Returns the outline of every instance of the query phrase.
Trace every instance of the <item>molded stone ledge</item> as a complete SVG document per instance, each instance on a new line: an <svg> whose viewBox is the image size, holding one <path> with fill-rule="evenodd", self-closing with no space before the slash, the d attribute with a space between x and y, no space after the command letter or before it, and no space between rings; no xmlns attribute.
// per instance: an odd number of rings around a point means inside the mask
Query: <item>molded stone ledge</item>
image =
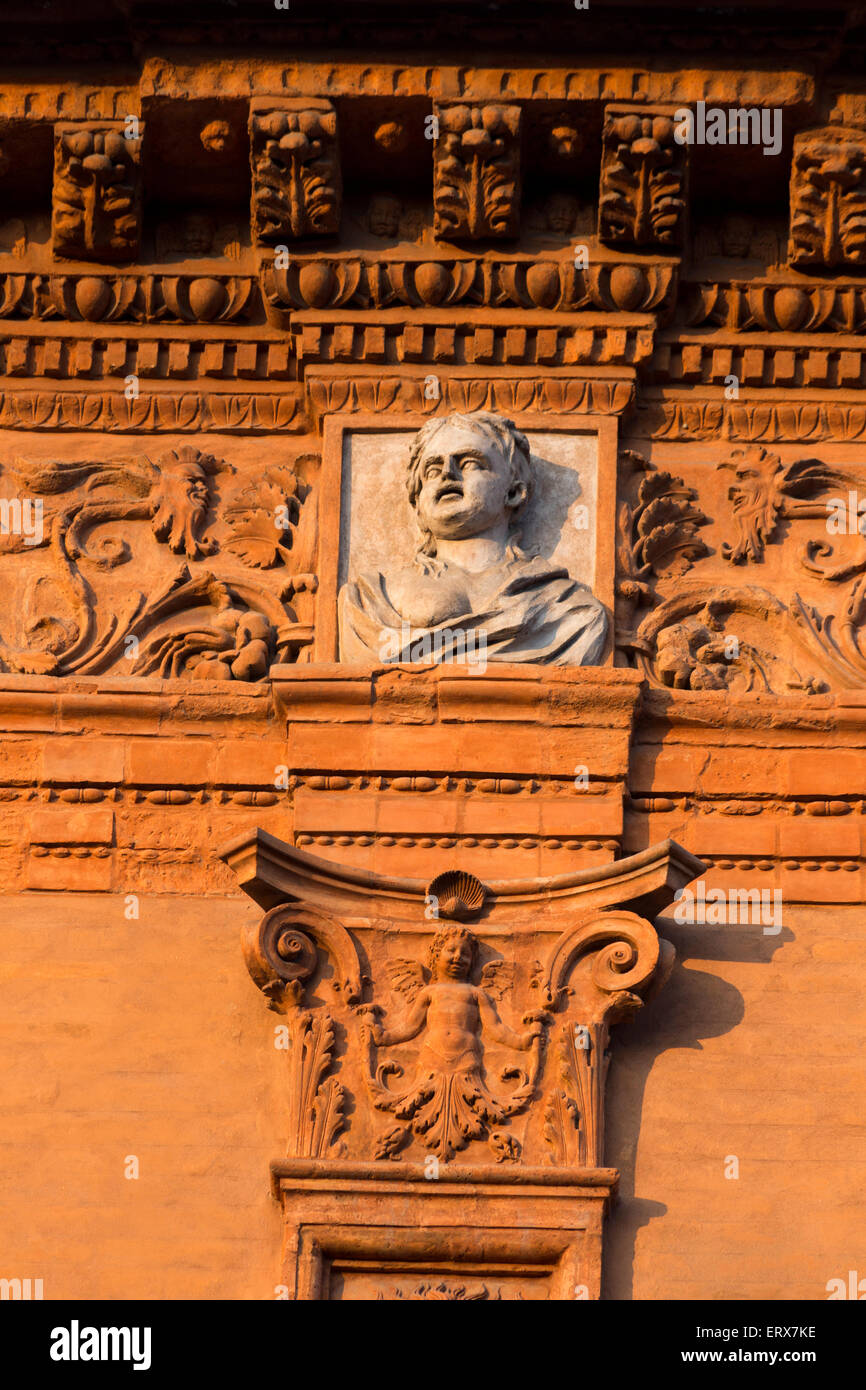
<svg viewBox="0 0 866 1390"><path fill-rule="evenodd" d="M848 690L805 697L801 694L779 695L760 692L735 695L725 694L720 701L718 692L672 690L668 691L646 688L643 694L641 712L644 720L676 726L694 726L704 730L710 727L729 729L804 729L823 733L836 727L866 728L866 692Z"/></svg>
<svg viewBox="0 0 866 1390"><path fill-rule="evenodd" d="M271 1164L272 1188L282 1207L284 1224L282 1277L289 1299L307 1301L371 1297L387 1281L397 1281L390 1298L503 1301L539 1297L546 1301L597 1300L601 1294L602 1222L617 1190L617 1170L443 1164L434 1182L422 1163L321 1161L300 1159Z"/></svg>
<svg viewBox="0 0 866 1390"><path fill-rule="evenodd" d="M274 666L270 672L276 707L289 721L406 723L514 721L526 720L538 723L570 725L586 724L630 728L644 683L640 672L606 667L563 667L545 668L507 663L493 663L482 671L468 664L357 666L345 662L302 666Z"/></svg>
<svg viewBox="0 0 866 1390"><path fill-rule="evenodd" d="M206 734L211 723L223 727L227 721L259 724L274 717L270 683L214 683L134 677L127 678L109 677L77 678L0 673L0 729L70 734L84 730L139 731L141 725L150 725L154 734L173 724L197 726L195 732Z"/></svg>

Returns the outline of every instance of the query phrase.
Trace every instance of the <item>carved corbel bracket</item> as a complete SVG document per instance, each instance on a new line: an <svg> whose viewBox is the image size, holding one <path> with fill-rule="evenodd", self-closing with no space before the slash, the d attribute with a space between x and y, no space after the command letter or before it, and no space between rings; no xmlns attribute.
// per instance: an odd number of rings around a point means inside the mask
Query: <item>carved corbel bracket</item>
<svg viewBox="0 0 866 1390"><path fill-rule="evenodd" d="M832 126L795 135L790 184L790 237L788 251L789 264L801 270L845 268L862 270L866 264L866 238L863 231L866 206L866 131L856 127Z"/></svg>
<svg viewBox="0 0 866 1390"><path fill-rule="evenodd" d="M566 1012L552 1034L553 1074L545 1099L543 1138L550 1147L553 1163L599 1166L604 1157L605 1087L610 1062L609 1043L611 1025L637 1013L649 995L659 991L673 968L676 953L671 943L659 937L650 922L632 912L613 910L591 915L568 929L557 941L535 983L548 1007Z"/></svg>
<svg viewBox="0 0 866 1390"><path fill-rule="evenodd" d="M271 910L243 935L251 977L287 1021L289 1158L271 1167L284 1221L283 1279L291 1299L412 1297L499 1298L595 1299L600 1296L603 1217L616 1188L617 1173L603 1167L604 1103L610 1026L634 1012L666 978L674 953L647 921L705 866L669 841L610 866L555 877L482 882L463 867L441 870L429 881L393 877L313 857L260 831L226 845L221 853L249 895ZM340 1272L346 1257L363 1262L363 1277ZM388 1208L397 1198L401 1215L396 1226ZM448 1281L429 1283L447 1265ZM336 1005L322 1002L330 986Z"/></svg>
<svg viewBox="0 0 866 1390"><path fill-rule="evenodd" d="M289 904L273 908L256 924L245 928L242 933L243 952L252 978L268 999L270 1007L286 1017L284 1045L288 1055L287 1100L287 1156L338 1158L345 1150L339 1136L344 1127L347 1091L336 1073L340 1025L337 1014L358 1003L363 985L357 951L347 931L332 916L309 906ZM306 987L321 970L320 950L334 972L329 983L337 1004L335 1013L320 1003L305 1006Z"/></svg>

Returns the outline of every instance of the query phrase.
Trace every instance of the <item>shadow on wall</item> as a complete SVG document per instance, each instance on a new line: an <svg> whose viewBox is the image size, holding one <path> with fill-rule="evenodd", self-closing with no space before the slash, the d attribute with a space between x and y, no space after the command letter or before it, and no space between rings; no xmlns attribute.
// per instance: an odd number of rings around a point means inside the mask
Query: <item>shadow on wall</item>
<svg viewBox="0 0 866 1390"><path fill-rule="evenodd" d="M619 1200L608 1221L605 1237L602 1299L631 1301L634 1296L634 1259L638 1232L669 1210L663 1203L635 1196L635 1168L646 1082L660 1054L672 1049L702 1050L702 1039L721 1037L742 1023L745 1015L744 998L735 987L708 972L686 969L683 962L692 959L768 963L779 946L795 938L788 927L771 936L764 936L760 926L738 929L676 924L662 917L656 922L661 933L677 947L677 965L661 993L631 1023L619 1027L613 1034L612 1061L607 1085L605 1163L620 1170ZM689 1107L711 1102L707 1086L700 1095L688 1098ZM684 1182L688 1174L688 1155L683 1155Z"/></svg>

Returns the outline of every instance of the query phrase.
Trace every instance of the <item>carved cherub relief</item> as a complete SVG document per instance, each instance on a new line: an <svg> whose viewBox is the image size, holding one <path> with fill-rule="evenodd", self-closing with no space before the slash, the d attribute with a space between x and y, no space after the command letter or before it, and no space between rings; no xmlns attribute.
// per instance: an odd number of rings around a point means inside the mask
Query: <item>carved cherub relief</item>
<svg viewBox="0 0 866 1390"><path fill-rule="evenodd" d="M393 1113L401 1123L386 1132L379 1141L376 1157L392 1156L415 1137L444 1162L473 1140L485 1137L499 1160L517 1158L519 1151L515 1138L495 1128L525 1107L534 1093L540 1069L546 1014L540 1011L524 1015L525 1030L517 1033L502 1020L496 1007L511 983L511 967L504 961L488 962L481 971L479 984L471 983L478 952L478 940L468 928L452 924L437 931L429 950L427 970L417 961L402 959L391 962L387 972L392 986L410 1005L404 1019L385 1027L375 1017L379 1009L372 1005L362 1027L362 1037L371 1057L367 1081L375 1107ZM484 1039L532 1055L528 1072L506 1067L500 1079L517 1078L519 1085L511 1095L497 1098L487 1086L484 1062ZM392 1061L373 1068L374 1049L398 1046L421 1037L413 1083L400 1093L390 1091L385 1080L403 1069Z"/></svg>
<svg viewBox="0 0 866 1390"><path fill-rule="evenodd" d="M509 420L488 411L434 418L419 430L411 450L406 475L407 492L421 532L421 544L410 567L351 576L339 598L340 650L342 660L377 663L419 660L418 650L439 661L459 660L480 644L489 660L566 665L590 665L599 662L607 639L607 617L603 605L563 567L524 550L520 543L520 520L532 493L535 468L526 436Z"/></svg>

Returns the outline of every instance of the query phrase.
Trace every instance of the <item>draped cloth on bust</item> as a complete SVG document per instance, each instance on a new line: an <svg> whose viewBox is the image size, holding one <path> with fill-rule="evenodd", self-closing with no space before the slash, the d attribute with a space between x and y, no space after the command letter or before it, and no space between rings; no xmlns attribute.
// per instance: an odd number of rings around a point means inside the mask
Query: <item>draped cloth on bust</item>
<svg viewBox="0 0 866 1390"><path fill-rule="evenodd" d="M558 665L594 665L600 660L606 641L607 617L604 608L587 587L572 579L565 568L552 566L542 558L516 555L503 566L503 581L483 611L455 613L444 622L432 627L410 626L388 598L386 576L368 572L343 586L339 600L340 658L345 661L365 662L458 661L480 659ZM419 555L417 563L420 575L426 573L434 582L438 562Z"/></svg>

